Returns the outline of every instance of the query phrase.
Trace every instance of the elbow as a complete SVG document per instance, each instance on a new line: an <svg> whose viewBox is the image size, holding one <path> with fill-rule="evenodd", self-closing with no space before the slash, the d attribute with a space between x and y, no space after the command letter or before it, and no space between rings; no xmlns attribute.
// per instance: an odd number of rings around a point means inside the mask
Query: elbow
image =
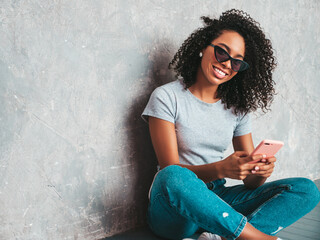
<svg viewBox="0 0 320 240"><path fill-rule="evenodd" d="M179 160L177 161L178 160L173 160L167 161L169 160L163 161L159 161L158 159L158 163L160 167L160 169L164 169L164 168L169 166L172 165L176 165L180 166L180 164Z"/></svg>

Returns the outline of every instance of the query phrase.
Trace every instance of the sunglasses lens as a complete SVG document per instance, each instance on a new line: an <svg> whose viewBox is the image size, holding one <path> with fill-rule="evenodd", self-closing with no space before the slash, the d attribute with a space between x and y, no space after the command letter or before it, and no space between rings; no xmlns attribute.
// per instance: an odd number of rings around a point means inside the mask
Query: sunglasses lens
<svg viewBox="0 0 320 240"><path fill-rule="evenodd" d="M231 62L232 68L234 71L238 72L242 67L243 63L242 61L233 59Z"/></svg>
<svg viewBox="0 0 320 240"><path fill-rule="evenodd" d="M242 71L248 68L248 66L244 61L235 59L231 57L230 56L224 49L218 46L210 45L213 46L214 46L215 58L216 56L217 61L222 62L228 61L229 59L231 60L231 64L232 70L236 72L241 71Z"/></svg>
<svg viewBox="0 0 320 240"><path fill-rule="evenodd" d="M227 52L221 48L216 46L215 49L215 54L216 58L219 62L223 62L228 60L229 58L229 56Z"/></svg>

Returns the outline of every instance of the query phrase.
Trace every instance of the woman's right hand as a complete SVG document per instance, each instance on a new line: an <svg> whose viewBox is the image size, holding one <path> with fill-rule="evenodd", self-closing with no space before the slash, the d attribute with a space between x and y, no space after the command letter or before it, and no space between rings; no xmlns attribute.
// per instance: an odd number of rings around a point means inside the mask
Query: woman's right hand
<svg viewBox="0 0 320 240"><path fill-rule="evenodd" d="M255 168L265 164L266 163L259 163L258 161L262 160L263 156L262 155L258 155L250 156L248 152L244 151L236 151L225 159L221 161L220 162L220 173L219 171L220 178L228 178L242 180L252 173L251 171L256 169ZM254 161L256 163L251 163Z"/></svg>

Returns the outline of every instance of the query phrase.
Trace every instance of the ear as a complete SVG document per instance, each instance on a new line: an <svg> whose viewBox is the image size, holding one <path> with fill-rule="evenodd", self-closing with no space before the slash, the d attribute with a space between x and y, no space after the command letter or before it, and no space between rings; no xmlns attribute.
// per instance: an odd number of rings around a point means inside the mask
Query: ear
<svg viewBox="0 0 320 240"><path fill-rule="evenodd" d="M199 57L202 57L204 52L206 49L205 47L204 49L202 49L199 53Z"/></svg>

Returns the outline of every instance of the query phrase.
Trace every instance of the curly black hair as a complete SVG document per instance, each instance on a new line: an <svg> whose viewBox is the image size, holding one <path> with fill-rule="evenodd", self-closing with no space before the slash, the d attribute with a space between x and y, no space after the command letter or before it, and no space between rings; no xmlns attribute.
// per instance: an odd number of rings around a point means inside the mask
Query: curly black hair
<svg viewBox="0 0 320 240"><path fill-rule="evenodd" d="M277 64L273 55L273 50L271 45L271 41L267 39L258 22L252 19L248 14L240 10L232 9L223 13L219 19L213 19L204 16L200 18L205 22L205 26L194 31L184 42L169 64L169 68L174 69L177 76L182 76L186 89L193 85L196 81L196 77L197 71L201 63L200 51L207 47L212 41L221 35L224 30L229 30L237 32L244 38L245 44L245 55L244 60L250 65L249 69L237 73L232 80L226 82L218 86L217 95L228 110L232 107L234 114L246 114L260 108L265 112L269 110L269 105L273 100L273 96L275 93L274 87L275 83L272 78L272 73Z"/></svg>

